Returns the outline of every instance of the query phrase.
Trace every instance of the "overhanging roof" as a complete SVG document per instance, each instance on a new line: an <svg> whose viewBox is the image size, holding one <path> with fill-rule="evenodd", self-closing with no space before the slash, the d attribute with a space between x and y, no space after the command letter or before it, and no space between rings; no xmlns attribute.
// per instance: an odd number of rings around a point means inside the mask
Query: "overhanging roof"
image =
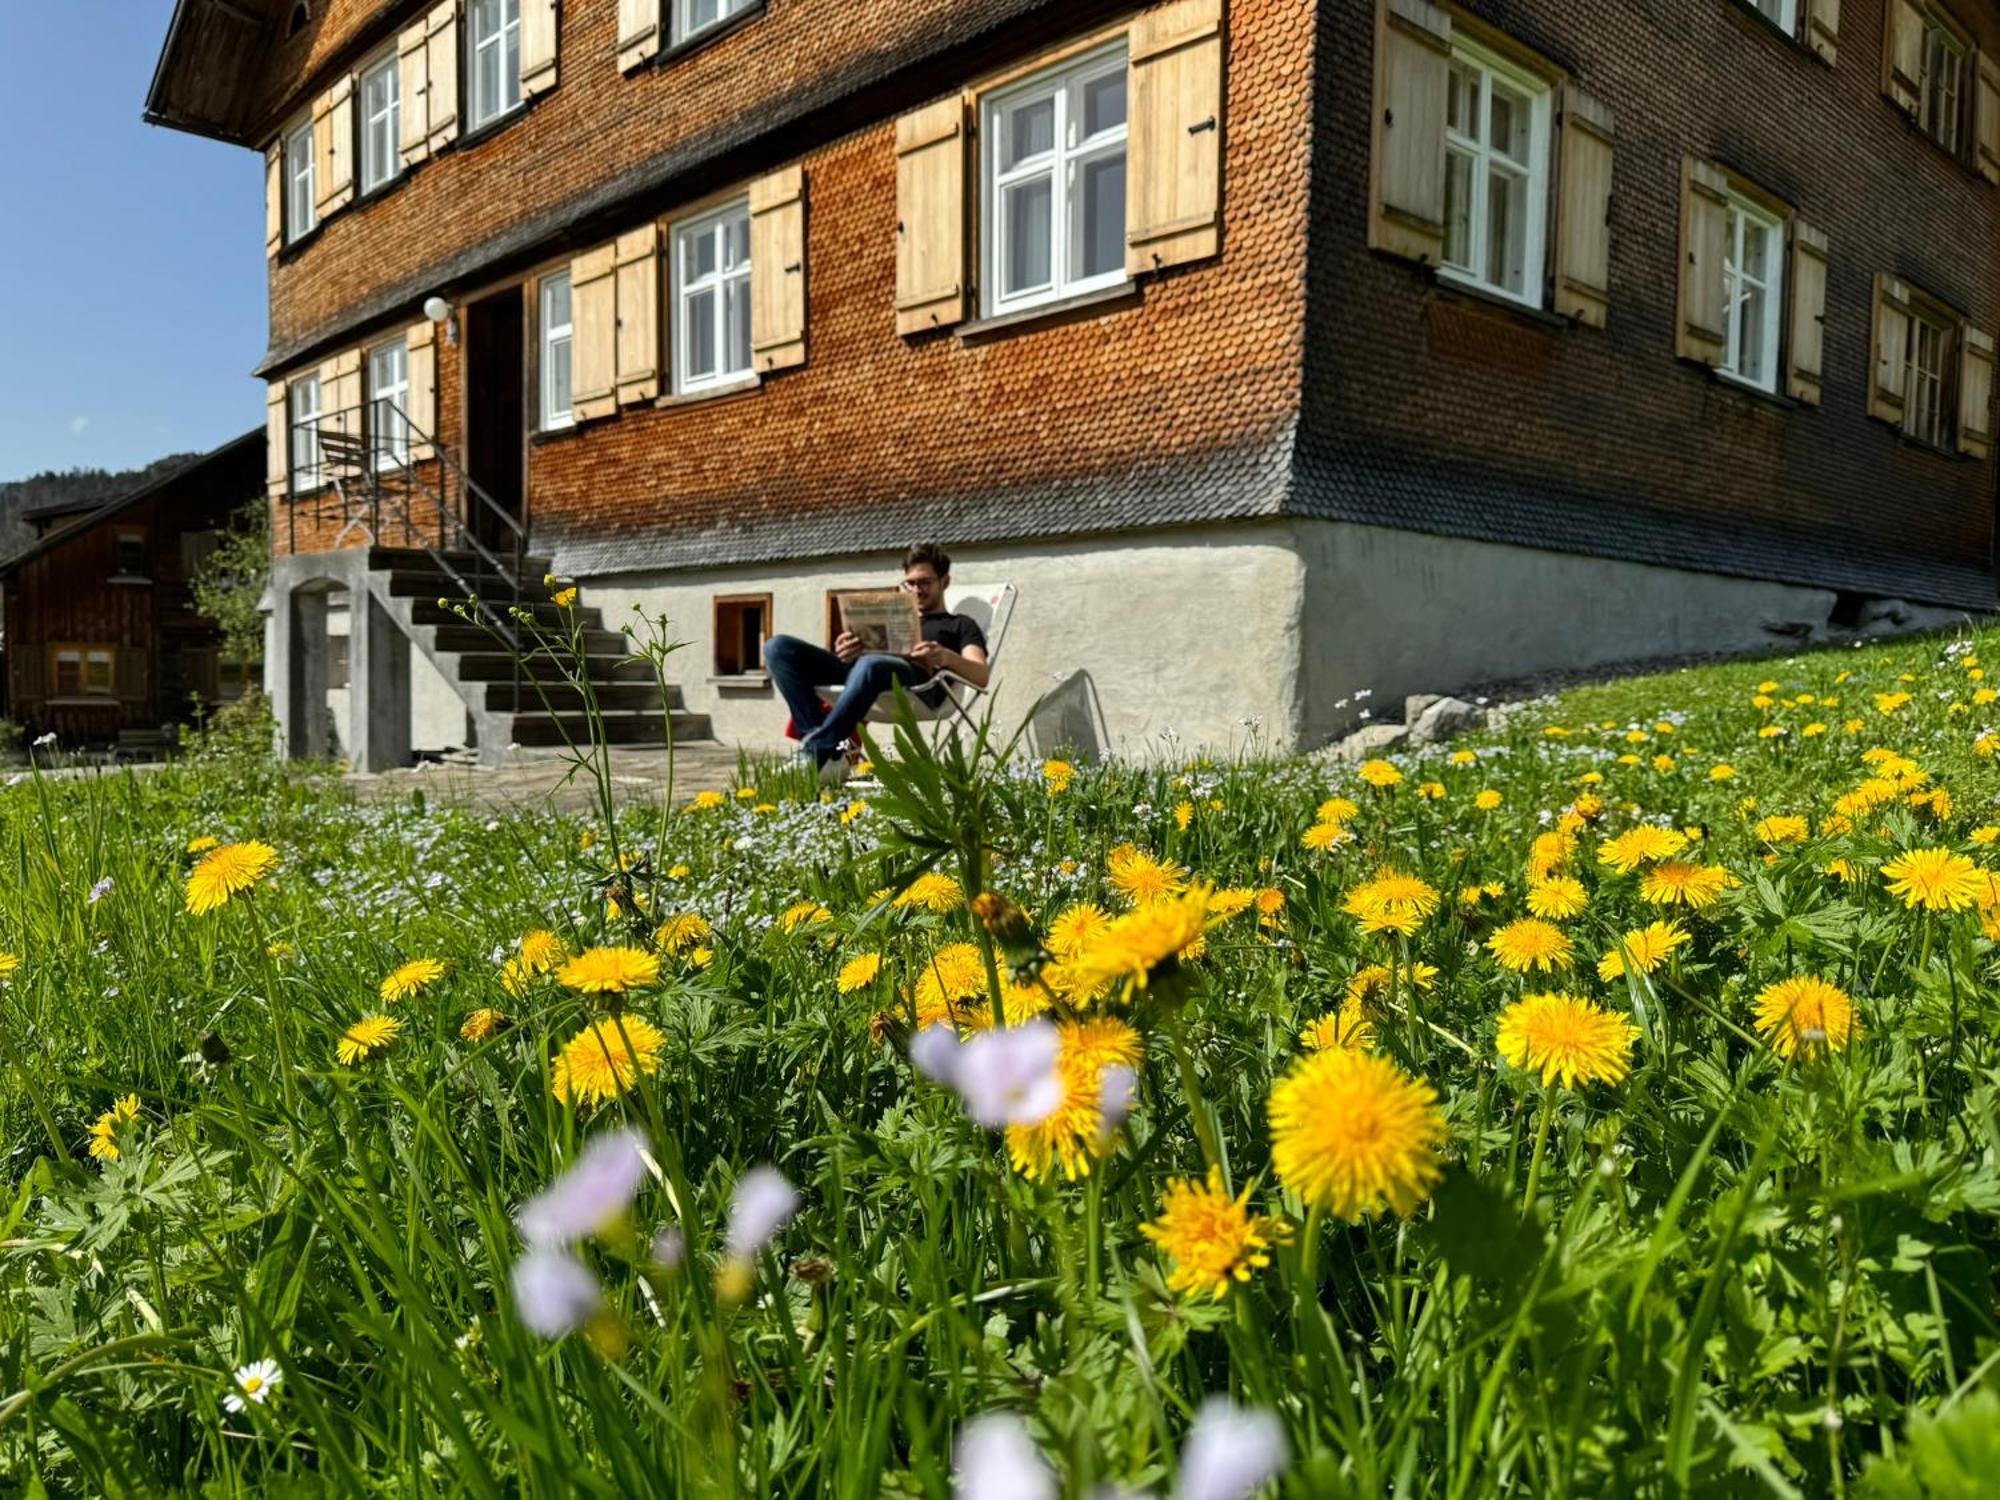
<svg viewBox="0 0 2000 1500"><path fill-rule="evenodd" d="M177 0L148 92L143 117L147 122L242 145L253 145L256 68L266 46L274 8L271 0Z"/></svg>

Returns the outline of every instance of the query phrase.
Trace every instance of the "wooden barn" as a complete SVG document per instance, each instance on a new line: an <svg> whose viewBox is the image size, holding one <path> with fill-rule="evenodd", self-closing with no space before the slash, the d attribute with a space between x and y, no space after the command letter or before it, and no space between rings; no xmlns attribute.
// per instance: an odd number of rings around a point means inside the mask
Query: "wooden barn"
<svg viewBox="0 0 2000 1500"><path fill-rule="evenodd" d="M51 528L31 548L0 564L0 655L7 695L0 709L34 737L53 732L66 748L121 746L138 749L164 744L172 727L191 719L196 696L212 705L240 694L254 668L223 660L218 631L195 611L189 579L232 517L262 491L265 436L260 428L130 492Z"/></svg>

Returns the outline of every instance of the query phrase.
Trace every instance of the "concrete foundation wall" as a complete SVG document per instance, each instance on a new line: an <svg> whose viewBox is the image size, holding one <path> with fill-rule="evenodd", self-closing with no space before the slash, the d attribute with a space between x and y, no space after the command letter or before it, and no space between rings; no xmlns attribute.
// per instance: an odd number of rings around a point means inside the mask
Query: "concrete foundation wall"
<svg viewBox="0 0 2000 1500"><path fill-rule="evenodd" d="M1396 705L1407 692L1439 691L1546 671L1705 651L1753 651L1800 639L1766 627L1805 624L1822 635L1836 596L1830 591L1352 524L1304 520L1296 522L1295 543L1305 574L1302 743L1309 748L1357 724L1356 690L1371 689L1372 706Z"/></svg>
<svg viewBox="0 0 2000 1500"><path fill-rule="evenodd" d="M465 705L449 683L421 653L411 653L409 668L410 721L413 753L437 752L468 744ZM344 736L350 713L350 691L344 687L328 687L325 700L334 725L343 738L340 754L345 752ZM352 626L348 608L335 606L328 611L327 633L330 640L347 636Z"/></svg>
<svg viewBox="0 0 2000 1500"><path fill-rule="evenodd" d="M1010 732L1059 677L1086 670L1102 705L1109 752L1136 756L1201 749L1227 753L1247 743L1246 718L1259 719L1262 744L1288 745L1298 712L1299 623L1304 575L1289 523L1275 522L1173 530L1150 535L1065 541L1037 548L953 547L953 578L959 584L1013 583L1019 593L996 672L996 722ZM691 643L674 660L673 677L684 689L689 709L711 716L717 738L756 748L779 748L788 711L769 683L735 684L714 679L713 602L718 595L771 593L774 631L826 643L829 589L893 586L900 576L900 554L886 553L771 568L732 568L670 574L625 574L582 579L583 602L598 606L614 630L638 613L668 615L674 637Z"/></svg>

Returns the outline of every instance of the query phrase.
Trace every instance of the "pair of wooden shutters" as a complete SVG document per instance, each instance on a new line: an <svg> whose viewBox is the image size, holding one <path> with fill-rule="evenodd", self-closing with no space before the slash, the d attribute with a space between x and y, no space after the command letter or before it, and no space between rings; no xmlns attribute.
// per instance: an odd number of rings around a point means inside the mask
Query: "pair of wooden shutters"
<svg viewBox="0 0 2000 1500"><path fill-rule="evenodd" d="M1916 0L1887 0L1882 89L1893 105L1915 122L1921 115L1926 32L1935 23ZM2000 184L2000 65L1984 51L1966 48L1964 86L1972 91L1972 165L1990 183Z"/></svg>
<svg viewBox="0 0 2000 1500"><path fill-rule="evenodd" d="M1452 16L1427 0L1377 0L1369 243L1375 250L1435 267L1443 260L1446 208L1446 126L1453 33ZM1602 328L1608 316L1614 120L1610 109L1567 80L1560 85L1551 292L1556 313Z"/></svg>
<svg viewBox="0 0 2000 1500"><path fill-rule="evenodd" d="M655 399L660 393L669 318L663 310L661 236L658 224L648 224L571 261L572 365L572 412L578 422L608 417L621 406ZM793 166L754 181L749 187L751 348L753 369L761 375L805 363L806 296L805 181L802 167Z"/></svg>
<svg viewBox="0 0 2000 1500"><path fill-rule="evenodd" d="M1133 277L1220 253L1224 90L1223 65L1223 0L1174 0L1135 17L1128 33L1128 94L1126 271ZM896 329L905 336L951 326L968 317L972 303L970 186L977 179L969 146L976 92L943 98L896 121L897 244Z"/></svg>
<svg viewBox="0 0 2000 1500"><path fill-rule="evenodd" d="M1682 169L1676 352L1679 357L1716 368L1726 361L1728 296L1725 262L1729 251L1729 214L1734 190L1726 173L1710 163L1688 156ZM1819 405L1824 361L1824 321L1829 268L1829 242L1824 234L1795 216L1784 217L1788 240L1788 270L1783 291L1785 314L1785 394L1804 403Z"/></svg>
<svg viewBox="0 0 2000 1500"><path fill-rule="evenodd" d="M322 221L352 202L355 191L355 153L354 78L346 74L315 100L310 113L315 222ZM284 245L287 192L285 150L287 134L281 134L266 152L267 256L275 256Z"/></svg>
<svg viewBox="0 0 2000 1500"><path fill-rule="evenodd" d="M1907 431L1909 415L1908 390L1912 343L1918 318L1915 305L1918 297L1907 283L1885 272L1875 277L1871 324L1871 373L1868 414ZM1996 350L1994 335L1960 319L1952 332L1957 358L1957 415L1955 439L1957 450L1981 461L1990 455L1993 435L1992 404Z"/></svg>
<svg viewBox="0 0 2000 1500"><path fill-rule="evenodd" d="M432 457L436 420L436 362L435 325L425 320L405 330L408 389L404 411L411 426L409 455L413 461ZM322 420L336 429L352 428L367 398L363 377L365 354L357 348L333 356L318 366ZM289 492L291 454L290 381L278 378L267 385L267 490L272 499L283 499Z"/></svg>

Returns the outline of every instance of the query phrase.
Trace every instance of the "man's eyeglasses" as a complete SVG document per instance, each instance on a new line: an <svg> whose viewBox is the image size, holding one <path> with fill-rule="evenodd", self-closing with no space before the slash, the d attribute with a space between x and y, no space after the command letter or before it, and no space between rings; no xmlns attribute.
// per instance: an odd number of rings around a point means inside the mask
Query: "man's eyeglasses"
<svg viewBox="0 0 2000 1500"><path fill-rule="evenodd" d="M906 579L900 584L903 591L916 592L935 587L939 581L935 578L925 579Z"/></svg>

